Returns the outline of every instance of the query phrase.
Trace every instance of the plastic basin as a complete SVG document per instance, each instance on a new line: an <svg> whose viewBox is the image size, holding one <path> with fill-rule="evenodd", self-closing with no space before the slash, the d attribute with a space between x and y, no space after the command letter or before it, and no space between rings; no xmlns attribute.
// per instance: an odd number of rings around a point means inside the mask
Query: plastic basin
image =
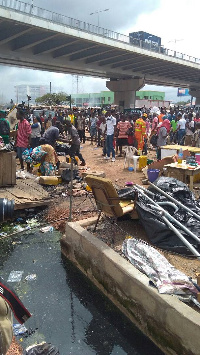
<svg viewBox="0 0 200 355"><path fill-rule="evenodd" d="M158 177L159 175L160 170L158 169L148 169L147 172L148 180L153 183Z"/></svg>

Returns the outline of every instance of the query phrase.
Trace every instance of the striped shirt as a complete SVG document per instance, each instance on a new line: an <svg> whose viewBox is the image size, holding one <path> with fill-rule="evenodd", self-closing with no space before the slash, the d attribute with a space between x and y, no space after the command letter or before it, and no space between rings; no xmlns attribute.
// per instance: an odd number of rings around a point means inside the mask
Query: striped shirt
<svg viewBox="0 0 200 355"><path fill-rule="evenodd" d="M128 138L128 129L131 128L131 125L129 121L119 121L117 125L117 129L119 130L118 138Z"/></svg>
<svg viewBox="0 0 200 355"><path fill-rule="evenodd" d="M25 118L23 121L19 121L18 124L17 137L17 141L16 146L18 147L22 147L27 148L29 144L29 137L32 131L31 130L31 126L27 120Z"/></svg>

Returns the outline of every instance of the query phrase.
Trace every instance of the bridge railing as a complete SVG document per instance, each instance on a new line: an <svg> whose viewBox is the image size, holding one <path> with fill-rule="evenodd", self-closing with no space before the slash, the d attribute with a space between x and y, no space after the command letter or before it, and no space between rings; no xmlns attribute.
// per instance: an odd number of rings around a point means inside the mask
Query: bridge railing
<svg viewBox="0 0 200 355"><path fill-rule="evenodd" d="M0 6L6 8L11 9L15 11L28 14L32 16L40 18L45 19L54 23L61 24L66 26L84 31L101 36L116 40L117 41L124 42L129 44L135 46L154 52L160 53L164 55L176 58L195 63L200 64L200 59L189 55L178 52L174 50L168 49L162 46L159 46L154 43L150 41L146 42L138 39L139 38L130 38L129 36L107 29L85 22L54 12L31 5L33 4L26 3L22 1L16 0L0 0Z"/></svg>

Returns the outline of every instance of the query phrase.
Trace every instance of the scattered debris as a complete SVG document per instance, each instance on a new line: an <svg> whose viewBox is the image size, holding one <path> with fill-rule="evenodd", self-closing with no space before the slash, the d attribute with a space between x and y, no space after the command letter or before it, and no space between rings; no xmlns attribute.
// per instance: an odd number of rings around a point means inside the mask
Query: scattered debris
<svg viewBox="0 0 200 355"><path fill-rule="evenodd" d="M25 333L27 330L27 328L22 324L13 324L13 332L15 336L21 335Z"/></svg>
<svg viewBox="0 0 200 355"><path fill-rule="evenodd" d="M53 232L54 229L53 226L47 226L42 228L39 230L43 233L49 232Z"/></svg>
<svg viewBox="0 0 200 355"><path fill-rule="evenodd" d="M8 278L7 282L20 282L22 278L22 276L24 272L25 271L11 271Z"/></svg>
<svg viewBox="0 0 200 355"><path fill-rule="evenodd" d="M17 341L15 337L14 336L11 344L10 347L7 352L6 355L22 355L23 351L22 347L21 346Z"/></svg>
<svg viewBox="0 0 200 355"><path fill-rule="evenodd" d="M37 277L36 274L30 274L26 276L25 279L27 281L31 281L36 280Z"/></svg>

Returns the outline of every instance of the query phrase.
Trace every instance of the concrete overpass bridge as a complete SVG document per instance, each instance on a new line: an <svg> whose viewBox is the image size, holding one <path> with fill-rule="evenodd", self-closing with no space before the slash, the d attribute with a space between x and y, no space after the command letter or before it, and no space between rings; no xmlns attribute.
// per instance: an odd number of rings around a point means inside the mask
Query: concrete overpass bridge
<svg viewBox="0 0 200 355"><path fill-rule="evenodd" d="M192 96L196 97L196 103L200 103L200 59L196 58L161 47L154 47L140 40L136 45L131 43L128 36L93 25L43 9L36 7L18 0L0 0L0 64L71 74L84 75L108 79L106 84L108 89L115 92L115 103L127 108L135 103L135 91L139 90L146 84L151 84L178 87L189 88Z"/></svg>

